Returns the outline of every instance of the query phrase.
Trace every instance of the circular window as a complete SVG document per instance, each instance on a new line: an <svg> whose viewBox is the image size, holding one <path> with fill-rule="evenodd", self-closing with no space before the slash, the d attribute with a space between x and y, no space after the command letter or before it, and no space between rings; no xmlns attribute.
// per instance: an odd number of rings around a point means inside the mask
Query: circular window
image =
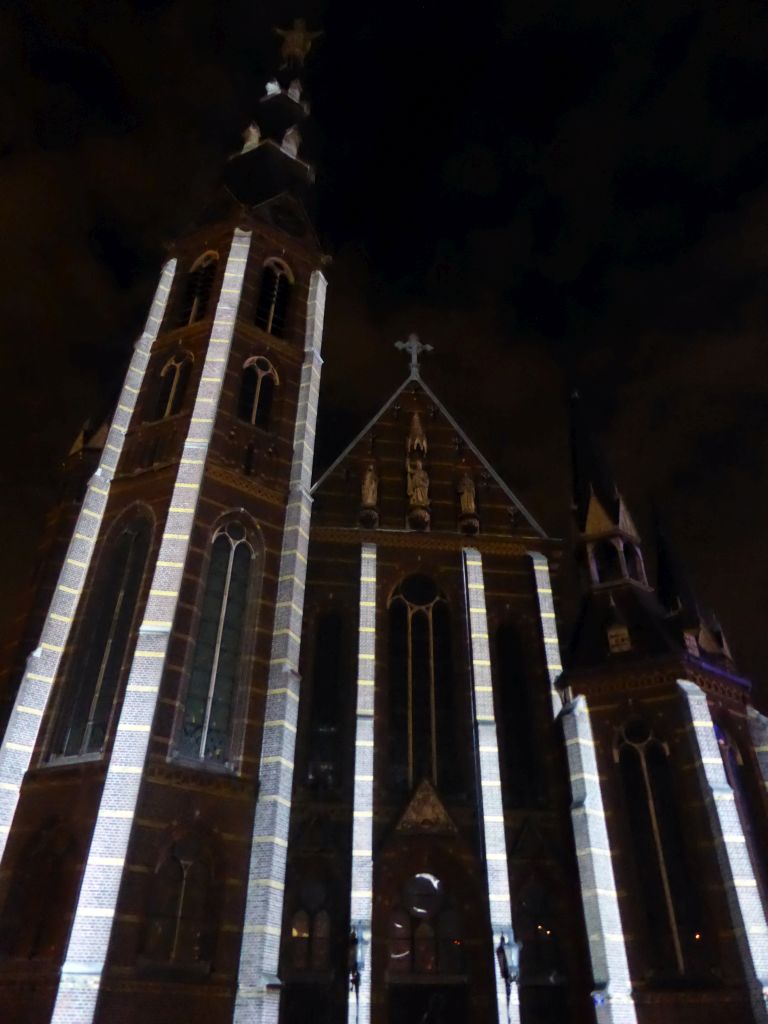
<svg viewBox="0 0 768 1024"><path fill-rule="evenodd" d="M420 873L413 876L406 882L403 893L403 901L408 911L414 918L423 919L431 918L441 907L444 895L442 882L433 875L426 873Z"/></svg>
<svg viewBox="0 0 768 1024"><path fill-rule="evenodd" d="M624 729L624 735L627 741L633 744L641 745L649 739L650 735L650 731L645 722L639 719L633 719L625 724Z"/></svg>
<svg viewBox="0 0 768 1024"><path fill-rule="evenodd" d="M231 522L226 526L226 532L231 539L236 542L245 539L245 530L241 523Z"/></svg>
<svg viewBox="0 0 768 1024"><path fill-rule="evenodd" d="M401 594L410 604L420 606L430 605L439 595L434 581L426 575L417 574L407 577L402 583L400 589Z"/></svg>

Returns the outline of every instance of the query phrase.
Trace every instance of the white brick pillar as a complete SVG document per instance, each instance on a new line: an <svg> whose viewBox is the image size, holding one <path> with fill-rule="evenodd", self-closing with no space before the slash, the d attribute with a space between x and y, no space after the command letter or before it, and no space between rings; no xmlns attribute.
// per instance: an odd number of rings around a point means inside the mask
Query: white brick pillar
<svg viewBox="0 0 768 1024"><path fill-rule="evenodd" d="M678 679L678 685L683 696L688 718L687 726L698 779L704 800L740 955L751 994L753 1018L756 1022L768 1022L766 1003L768 996L768 928L757 883L752 866L733 791L728 782L706 695L696 683Z"/></svg>
<svg viewBox="0 0 768 1024"><path fill-rule="evenodd" d="M357 939L357 956L359 967L355 988L350 993L348 1007L348 1024L369 1024L371 1007L371 933L373 868L374 733L377 553L375 545L363 543L361 553L359 613L354 785L353 802L351 889L350 904L350 925Z"/></svg>
<svg viewBox="0 0 768 1024"><path fill-rule="evenodd" d="M559 714L562 707L562 699L557 687L557 681L562 672L562 663L553 598L553 592L548 562L545 556L539 552L528 552L533 567L538 603L542 638L550 687L550 700L554 718Z"/></svg>
<svg viewBox="0 0 768 1024"><path fill-rule="evenodd" d="M245 915L234 1017L235 1024L277 1024L281 991L278 973L284 898L284 885L289 830L300 681L298 671L311 510L310 489L321 366L320 353L326 289L325 277L318 271L312 272L305 339L305 353L298 402L289 493L279 571L273 639L267 688L258 795L254 820Z"/></svg>
<svg viewBox="0 0 768 1024"><path fill-rule="evenodd" d="M572 797L571 813L582 899L594 985L593 997L598 1024L636 1024L636 1014L626 952L626 946L620 914L600 781L587 701L584 696L580 696L564 706L561 717L566 747Z"/></svg>
<svg viewBox="0 0 768 1024"><path fill-rule="evenodd" d="M768 799L768 718L750 706L747 710L747 718L751 738L763 784L764 796Z"/></svg>
<svg viewBox="0 0 768 1024"><path fill-rule="evenodd" d="M110 485L119 460L149 359L150 350L159 330L175 270L176 260L170 260L164 268L143 333L137 341L98 467L89 482L43 628L39 645L29 657L0 751L0 859L4 852L18 800L23 777L28 768L37 740L41 722L79 604L107 503Z"/></svg>
<svg viewBox="0 0 768 1024"><path fill-rule="evenodd" d="M76 908L52 1019L53 1024L89 1024L93 1019L110 937L165 660L206 459L225 374L250 243L250 233L238 230L234 233L201 377L168 512L116 730L115 740Z"/></svg>
<svg viewBox="0 0 768 1024"><path fill-rule="evenodd" d="M486 951L493 965L496 987L498 1024L520 1024L519 992L516 975L508 988L497 961L497 949L501 941L513 948L515 943L509 885L508 862L501 787L500 764L495 717L487 617L481 552L467 547L463 553L466 603L471 647L474 715L477 738L480 803L478 810L482 818L487 878L487 885L493 945Z"/></svg>

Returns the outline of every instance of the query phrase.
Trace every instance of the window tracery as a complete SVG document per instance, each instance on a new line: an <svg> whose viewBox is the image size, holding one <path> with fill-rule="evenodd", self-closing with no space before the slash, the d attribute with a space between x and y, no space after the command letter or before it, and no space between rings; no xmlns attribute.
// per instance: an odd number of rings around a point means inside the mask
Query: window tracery
<svg viewBox="0 0 768 1024"><path fill-rule="evenodd" d="M675 799L675 788L670 769L668 748L653 733L644 720L635 718L627 721L618 734L615 756L619 766L634 843L634 858L643 896L643 905L647 916L649 945L655 971L668 972L673 964L675 973L682 975L694 971L701 965L704 941L700 901L694 891L693 877L688 868L684 838L682 834L680 810Z"/></svg>
<svg viewBox="0 0 768 1024"><path fill-rule="evenodd" d="M442 882L430 873L419 873L408 880L401 895L403 904L392 911L389 922L388 951L388 967L391 974L440 975L461 974L464 968L463 945L463 931L459 912L448 903Z"/></svg>
<svg viewBox="0 0 768 1024"><path fill-rule="evenodd" d="M424 777L444 788L456 785L457 767L453 731L454 726L450 618L448 606L432 579L424 575L412 575L403 580L394 593L389 604L391 693L390 702L392 746L390 757L393 784L411 788Z"/></svg>
<svg viewBox="0 0 768 1024"><path fill-rule="evenodd" d="M281 338L285 336L286 323L290 296L294 282L294 278L292 272L286 263L278 258L272 257L265 261L262 269L259 293L256 308L255 323L267 333Z"/></svg>
<svg viewBox="0 0 768 1024"><path fill-rule="evenodd" d="M207 251L194 262L187 276L184 289L179 318L179 326L187 326L204 319L208 315L213 285L218 265L219 255L213 251Z"/></svg>
<svg viewBox="0 0 768 1024"><path fill-rule="evenodd" d="M173 416L180 412L183 404L192 369L194 358L189 352L177 352L164 365L160 373L160 385L153 420L161 420Z"/></svg>
<svg viewBox="0 0 768 1024"><path fill-rule="evenodd" d="M135 641L133 627L151 540L151 528L148 516L135 515L113 538L108 538L98 564L90 595L87 599L74 654L67 670L58 707L51 748L52 757L71 757L103 752L129 650Z"/></svg>
<svg viewBox="0 0 768 1024"><path fill-rule="evenodd" d="M245 642L249 602L256 585L256 552L245 526L238 520L230 520L218 529L213 539L190 675L183 711L177 751L180 755L230 766L234 760L232 747L235 712L244 672L244 663L247 653Z"/></svg>
<svg viewBox="0 0 768 1024"><path fill-rule="evenodd" d="M195 833L188 833L175 841L155 871L151 889L147 929L144 947L146 957L152 961L185 964L209 963L212 958L213 930L212 926L213 914L212 888L213 880L213 862L210 849L201 836Z"/></svg>
<svg viewBox="0 0 768 1024"><path fill-rule="evenodd" d="M275 390L279 383L279 378L276 370L269 360L262 356L248 358L243 365L238 406L238 415L241 420L266 430L269 426Z"/></svg>

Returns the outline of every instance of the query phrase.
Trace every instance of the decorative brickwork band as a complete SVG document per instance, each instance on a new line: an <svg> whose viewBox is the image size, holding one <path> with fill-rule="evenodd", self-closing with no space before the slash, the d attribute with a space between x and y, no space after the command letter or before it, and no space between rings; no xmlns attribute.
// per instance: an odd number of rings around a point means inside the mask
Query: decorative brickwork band
<svg viewBox="0 0 768 1024"><path fill-rule="evenodd" d="M42 719L78 607L107 503L110 485L115 472L149 359L149 354L162 320L177 261L171 260L164 268L144 331L137 341L98 467L89 482L44 625L39 645L29 658L0 751L0 859L3 854L18 800L20 787L36 744Z"/></svg>
<svg viewBox="0 0 768 1024"><path fill-rule="evenodd" d="M326 287L325 277L315 270L311 278L305 340L305 354L298 400L289 494L283 537L260 766L259 793L255 813L237 995L234 1016L235 1024L277 1024L280 990L278 971L283 912L285 868L288 843L299 693L298 661L302 623L311 508L310 487L321 368L320 354Z"/></svg>
<svg viewBox="0 0 768 1024"><path fill-rule="evenodd" d="M465 592L471 646L474 714L477 740L480 802L479 812L482 816L487 878L487 886L493 943L487 954L492 961L496 984L498 1024L519 1024L520 1018L518 975L519 950L515 941L513 928L498 745L496 728L482 558L479 550L468 548L463 551Z"/></svg>
<svg viewBox="0 0 768 1024"><path fill-rule="evenodd" d="M562 707L562 699L556 685L558 679L562 672L562 663L553 598L553 591L548 562L545 556L539 552L528 553L532 562L538 601L543 643L550 686L550 695L553 713L556 718Z"/></svg>
<svg viewBox="0 0 768 1024"><path fill-rule="evenodd" d="M350 993L347 1017L349 1024L369 1024L371 1007L371 934L373 867L372 852L373 834L374 745L376 582L377 558L375 545L363 544L361 557L355 745L350 914L350 930L354 935L355 963L350 963Z"/></svg>
<svg viewBox="0 0 768 1024"><path fill-rule="evenodd" d="M208 448L222 388L250 243L250 233L235 230L201 378L175 483L144 615L131 667L68 945L52 1020L56 1024L89 1024L93 1020L103 967L106 957L133 820L177 601L179 591Z"/></svg>
<svg viewBox="0 0 768 1024"><path fill-rule="evenodd" d="M564 707L561 716L567 753L572 797L571 814L594 985L593 997L598 1024L636 1024L637 1018L632 995L624 934L620 915L595 749L586 697L580 696Z"/></svg>
<svg viewBox="0 0 768 1024"><path fill-rule="evenodd" d="M688 712L688 728L692 752L714 842L737 943L752 997L753 1019L761 1024L768 1021L768 926L732 788L728 782L706 695L697 684L683 680L677 680Z"/></svg>

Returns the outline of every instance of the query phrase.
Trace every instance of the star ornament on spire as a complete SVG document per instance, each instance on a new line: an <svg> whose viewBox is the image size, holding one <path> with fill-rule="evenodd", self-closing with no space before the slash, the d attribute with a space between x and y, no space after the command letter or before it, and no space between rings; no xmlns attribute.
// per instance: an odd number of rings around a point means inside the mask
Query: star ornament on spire
<svg viewBox="0 0 768 1024"><path fill-rule="evenodd" d="M417 334L411 333L406 342L400 341L395 342L395 347L400 350L407 352L410 356L410 373L411 377L419 377L419 358L421 354L433 351L433 346L428 344L421 343Z"/></svg>
<svg viewBox="0 0 768 1024"><path fill-rule="evenodd" d="M291 28L287 29L274 28L274 32L282 38L281 53L284 62L281 68L302 67L303 66L315 40L323 35L323 31L308 31L305 18L295 18Z"/></svg>

